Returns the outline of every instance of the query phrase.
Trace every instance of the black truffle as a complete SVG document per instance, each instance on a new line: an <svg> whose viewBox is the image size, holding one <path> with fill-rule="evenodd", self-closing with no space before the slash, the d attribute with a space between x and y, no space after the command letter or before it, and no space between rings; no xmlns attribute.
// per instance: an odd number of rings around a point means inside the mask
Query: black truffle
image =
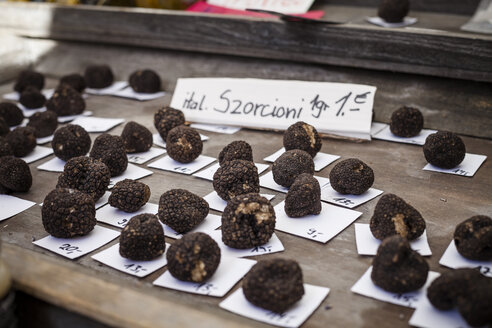
<svg viewBox="0 0 492 328"><path fill-rule="evenodd" d="M236 160L242 160L254 162L253 161L252 147L246 142L241 140L239 141L234 141L229 144L222 149L218 156L219 164L222 165L227 161Z"/></svg>
<svg viewBox="0 0 492 328"><path fill-rule="evenodd" d="M0 136L4 136L8 134L10 132L10 128L8 124L6 122L4 118L0 116Z"/></svg>
<svg viewBox="0 0 492 328"><path fill-rule="evenodd" d="M474 216L464 221L457 226L454 233L454 241L458 252L466 258L479 261L487 261L492 260L492 220L489 216L479 215L478 216Z"/></svg>
<svg viewBox="0 0 492 328"><path fill-rule="evenodd" d="M33 151L36 146L37 142L35 135L35 130L30 127L18 127L12 131L8 134L6 136L7 141L12 149L15 157L23 157L27 155Z"/></svg>
<svg viewBox="0 0 492 328"><path fill-rule="evenodd" d="M297 149L293 150L289 150L283 153L280 157L276 159L272 167L273 178L276 183L287 188L291 186L297 176L303 173L314 174L314 163L312 157L305 151Z"/></svg>
<svg viewBox="0 0 492 328"><path fill-rule="evenodd" d="M377 254L373 261L373 265L371 277L374 284L389 292L396 293L406 293L420 289L426 282L429 269L428 265L424 258L410 247L408 240L398 235L384 239L378 249Z"/></svg>
<svg viewBox="0 0 492 328"><path fill-rule="evenodd" d="M0 158L0 184L1 188L5 193L16 192L28 192L32 185L32 177L30 169L28 165L24 160L10 156L4 156Z"/></svg>
<svg viewBox="0 0 492 328"><path fill-rule="evenodd" d="M410 137L417 136L423 128L424 119L422 113L416 108L404 106L397 110L392 113L390 124L390 129L393 134L400 137Z"/></svg>
<svg viewBox="0 0 492 328"><path fill-rule="evenodd" d="M213 177L213 185L214 189L221 198L227 201L236 196L249 193L259 193L260 189L258 171L254 163L250 161L240 160L234 160L223 163L223 165L218 168Z"/></svg>
<svg viewBox="0 0 492 328"><path fill-rule="evenodd" d="M114 80L113 74L111 68L107 65L93 65L86 68L84 76L84 79L87 87L96 89L100 89L108 87L112 85Z"/></svg>
<svg viewBox="0 0 492 328"><path fill-rule="evenodd" d="M72 158L85 155L87 154L90 148L91 144L91 140L89 135L85 129L78 125L67 124L66 126L62 127L55 131L54 136L52 142L52 147L54 151L55 156L65 161L67 161Z"/></svg>
<svg viewBox="0 0 492 328"><path fill-rule="evenodd" d="M276 259L262 260L256 263L244 278L242 286L244 295L249 302L257 306L276 313L283 313L302 298L304 293L302 270L297 262L289 259Z"/></svg>
<svg viewBox="0 0 492 328"><path fill-rule="evenodd" d="M90 157L101 160L102 162L106 164L110 171L112 177L117 176L123 173L127 168L128 164L128 160L123 140L120 136L110 135L106 133L102 134L95 139L93 146L90 153Z"/></svg>
<svg viewBox="0 0 492 328"><path fill-rule="evenodd" d="M35 87L31 86L30 86L26 88L25 88L20 95L19 101L25 108L30 109L35 109L44 107L44 106L46 102L46 98L40 91L40 90Z"/></svg>
<svg viewBox="0 0 492 328"><path fill-rule="evenodd" d="M378 202L375 208L374 213L370 221L370 229L375 238L382 240L390 236L397 234L409 240L413 240L422 235L426 227L425 221L417 210L399 197L393 194L384 194Z"/></svg>
<svg viewBox="0 0 492 328"><path fill-rule="evenodd" d="M13 155L13 151L10 145L5 137L0 137L0 157L4 156L8 156Z"/></svg>
<svg viewBox="0 0 492 328"><path fill-rule="evenodd" d="M33 71L29 70L25 70L20 73L14 86L14 90L20 93L30 86L36 87L38 90L42 90L44 86L45 79L43 74Z"/></svg>
<svg viewBox="0 0 492 328"><path fill-rule="evenodd" d="M378 9L378 16L385 20L387 22L391 23L395 23L402 22L404 18L408 14L410 5L408 0L381 0Z"/></svg>
<svg viewBox="0 0 492 328"><path fill-rule="evenodd" d="M492 279L484 276L478 271L474 269L457 269L444 273L433 281L427 290L427 296L431 304L439 310L445 311L450 310L456 307L461 315L469 325L478 327L492 324Z"/></svg>
<svg viewBox="0 0 492 328"><path fill-rule="evenodd" d="M45 229L49 234L57 238L69 238L86 235L91 232L96 224L94 199L89 195L77 190L61 188L57 188L49 193L44 200L42 208L42 222Z"/></svg>
<svg viewBox="0 0 492 328"><path fill-rule="evenodd" d="M132 217L124 228L121 233L120 240L119 252L121 256L134 261L147 261L155 259L164 253L166 247L164 231L156 216L152 214L142 214Z"/></svg>
<svg viewBox="0 0 492 328"><path fill-rule="evenodd" d="M58 126L58 117L56 113L52 111L46 110L48 111L34 113L29 119L27 126L34 129L36 138L41 138L46 137L52 135Z"/></svg>
<svg viewBox="0 0 492 328"><path fill-rule="evenodd" d="M283 138L283 144L285 149L288 150L298 149L303 150L307 152L314 158L320 150L322 145L322 141L316 129L311 125L301 121L299 121L289 127L285 132Z"/></svg>
<svg viewBox="0 0 492 328"><path fill-rule="evenodd" d="M155 93L161 91L161 81L159 75L153 70L146 69L144 70L139 70L131 74L129 79L129 83L132 88L135 92L142 93Z"/></svg>
<svg viewBox="0 0 492 328"><path fill-rule="evenodd" d="M169 131L175 127L185 124L185 118L183 112L168 106L165 107L160 109L154 114L154 125L162 139L166 141Z"/></svg>
<svg viewBox="0 0 492 328"><path fill-rule="evenodd" d="M46 108L55 112L59 116L66 116L77 115L83 113L86 107L86 104L80 93L67 84L63 84L57 88L50 99L46 103Z"/></svg>
<svg viewBox="0 0 492 328"><path fill-rule="evenodd" d="M429 163L435 166L446 169L450 169L455 167L461 163L465 157L466 151L465 145L460 137L454 133L439 131L439 132L432 134L427 137L423 148L424 156Z"/></svg>
<svg viewBox="0 0 492 328"><path fill-rule="evenodd" d="M153 141L152 132L144 126L137 123L133 121L129 121L125 126L122 132L121 136L125 145L125 149L127 153L133 153L146 152L151 148Z"/></svg>
<svg viewBox="0 0 492 328"><path fill-rule="evenodd" d="M59 176L58 181L57 188L69 188L76 189L93 197L94 201L99 200L105 192L110 182L110 173L108 168L104 163L89 157L81 156L70 159L65 165L63 173Z"/></svg>
<svg viewBox="0 0 492 328"><path fill-rule="evenodd" d="M115 184L108 201L109 201L110 206L115 207L125 212L131 213L135 212L145 205L149 199L151 194L150 188L146 184L136 181L129 179L125 179Z"/></svg>
<svg viewBox="0 0 492 328"><path fill-rule="evenodd" d="M174 128L170 130L167 136L166 143L166 149L169 156L173 159L181 163L189 163L196 159L201 153L203 148L203 143L201 139L200 134L194 129L183 125Z"/></svg>
<svg viewBox="0 0 492 328"><path fill-rule="evenodd" d="M172 189L162 194L160 198L159 205L158 216L161 221L177 232L183 234L191 230L205 219L209 212L209 205L203 198L184 189Z"/></svg>
<svg viewBox="0 0 492 328"><path fill-rule="evenodd" d="M318 215L321 211L321 192L318 180L308 173L303 173L297 177L286 195L284 208L287 215L294 218L301 217L312 214L313 215Z"/></svg>
<svg viewBox="0 0 492 328"><path fill-rule="evenodd" d="M0 115L10 127L19 125L23 122L24 116L22 110L18 107L15 104L6 102L2 102L1 104L0 102Z"/></svg>
<svg viewBox="0 0 492 328"><path fill-rule="evenodd" d="M329 177L332 188L342 194L347 194L360 195L369 189L372 185L374 181L374 174L372 169L366 164L360 160L355 158L350 158L337 163L330 173Z"/></svg>
<svg viewBox="0 0 492 328"><path fill-rule="evenodd" d="M71 74L70 74L63 76L60 80L59 85L67 84L68 85L77 91L77 92L82 93L86 87L86 84L83 76L79 74L75 73Z"/></svg>
<svg viewBox="0 0 492 328"><path fill-rule="evenodd" d="M240 195L233 198L229 201L222 215L222 239L224 243L230 247L238 249L246 249L262 245L268 242L273 234L275 226L276 220L275 212L269 200L256 193L251 193Z"/></svg>
<svg viewBox="0 0 492 328"><path fill-rule="evenodd" d="M178 280L199 283L207 280L214 274L220 262L221 256L221 252L219 246L211 237L204 233L197 232L184 235L181 239L175 241L170 247L166 255L168 269L171 275Z"/></svg>

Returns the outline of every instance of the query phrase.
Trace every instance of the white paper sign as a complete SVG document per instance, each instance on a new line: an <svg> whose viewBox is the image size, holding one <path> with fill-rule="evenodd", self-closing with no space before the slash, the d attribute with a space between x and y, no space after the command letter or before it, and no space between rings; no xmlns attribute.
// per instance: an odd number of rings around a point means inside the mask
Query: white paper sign
<svg viewBox="0 0 492 328"><path fill-rule="evenodd" d="M206 218L202 222L196 226L190 231L186 233L200 232L205 233L210 235L212 232L221 226L221 216L216 215L212 214L208 214ZM162 227L163 225L165 235L170 238L177 239L181 239L183 236L183 234L177 232L170 227L166 225L161 223Z"/></svg>
<svg viewBox="0 0 492 328"><path fill-rule="evenodd" d="M281 1L275 0L207 0L208 4L239 10L245 10L250 8L255 9L260 9L274 11L286 14L303 14L307 12L311 6L314 0L285 0Z"/></svg>
<svg viewBox="0 0 492 328"><path fill-rule="evenodd" d="M219 197L217 193L214 191L204 197L205 201L207 201L209 205L210 209L217 210L215 211L223 212L225 208L227 205L227 201L226 201ZM271 201L275 196L276 195L266 194L262 194L260 195L264 197Z"/></svg>
<svg viewBox="0 0 492 328"><path fill-rule="evenodd" d="M319 306L327 296L330 290L329 288L311 285L309 284L304 284L304 289L305 293L300 301L296 303L284 313L280 314L269 311L253 305L245 297L241 287L218 305L226 310L251 319L269 324L274 326L294 328L301 326L312 314Z"/></svg>
<svg viewBox="0 0 492 328"><path fill-rule="evenodd" d="M39 138L37 138L37 144L40 145L50 142L53 140L54 135L50 135L50 136Z"/></svg>
<svg viewBox="0 0 492 328"><path fill-rule="evenodd" d="M95 95L113 95L119 91L129 85L127 81L116 81L111 85L105 88L98 89L88 88L85 89L85 93Z"/></svg>
<svg viewBox="0 0 492 328"><path fill-rule="evenodd" d="M92 231L88 235L80 237L76 237L68 239L60 238L56 238L52 236L48 236L33 242L33 244L44 248L70 259L74 259L89 253L113 240L118 237L120 233L116 231L96 225Z"/></svg>
<svg viewBox="0 0 492 328"><path fill-rule="evenodd" d="M220 165L221 164L217 163L205 169L193 174L193 176L207 180L212 181L213 181L213 176L217 170L220 166ZM261 174L269 168L269 165L265 164L257 163L255 163L255 167L256 166L258 170L258 174Z"/></svg>
<svg viewBox="0 0 492 328"><path fill-rule="evenodd" d="M492 261L476 261L467 259L458 253L453 239L450 244L441 258L438 264L451 268L455 269L462 268L474 268L479 269L481 273L487 276L492 277Z"/></svg>
<svg viewBox="0 0 492 328"><path fill-rule="evenodd" d="M171 107L181 109L189 121L201 123L232 125L254 128L284 130L297 121L303 121L312 125L321 133L329 133L366 139L370 139L370 133L373 103L376 87L364 85L338 83L295 81L251 79L217 78L187 78L178 80L175 91L172 98Z"/></svg>
<svg viewBox="0 0 492 328"><path fill-rule="evenodd" d="M365 255L372 256L376 255L380 244L381 244L381 240L376 239L372 234L369 224L355 223L355 233L357 249L359 255ZM410 241L410 245L413 250L417 251L420 255L424 256L428 256L432 255L427 239L426 230L424 230L423 234L418 238L416 240Z"/></svg>
<svg viewBox="0 0 492 328"><path fill-rule="evenodd" d="M451 174L464 176L471 177L477 172L479 168L488 157L483 155L472 154L466 153L463 161L457 167L450 169L444 169L428 164L422 170L432 171Z"/></svg>
<svg viewBox="0 0 492 328"><path fill-rule="evenodd" d="M417 136L405 138L394 135L391 131L389 125L385 124L385 127L376 133L375 134L371 134L374 139L378 139L383 140L395 142L419 145L424 145L427 137L431 134L436 133L436 130L422 129Z"/></svg>
<svg viewBox="0 0 492 328"><path fill-rule="evenodd" d="M143 206L137 211L132 213L127 213L109 205L109 204L101 208L96 211L96 217L97 221L107 223L107 224L121 228L125 227L130 219L135 216L146 213L153 214L157 214L159 205L155 204L148 203Z"/></svg>
<svg viewBox="0 0 492 328"><path fill-rule="evenodd" d="M107 249L92 256L93 259L111 267L115 269L134 276L140 277L144 277L167 265L166 253L161 255L155 259L148 261L135 261L122 257L119 252L120 243L117 243ZM166 252L170 246L171 245L166 243Z"/></svg>
<svg viewBox="0 0 492 328"><path fill-rule="evenodd" d="M471 328L461 316L456 309L445 311L441 311L435 308L429 301L427 297L423 297L417 306L409 322L411 326L426 328L441 328L445 327L450 328Z"/></svg>
<svg viewBox="0 0 492 328"><path fill-rule="evenodd" d="M92 133L105 132L124 122L124 119L114 118L89 117L88 117L79 117L72 121L72 124L82 126L87 132Z"/></svg>
<svg viewBox="0 0 492 328"><path fill-rule="evenodd" d="M153 143L157 146L164 148L166 148L166 141L163 140L159 133L155 133L154 135L153 133ZM200 133L200 137L202 141L205 141L209 139L209 137L205 135L201 134Z"/></svg>
<svg viewBox="0 0 492 328"><path fill-rule="evenodd" d="M315 168L315 171L320 171L341 157L337 155L325 154L327 153L318 152L314 158L313 159L314 164ZM281 149L277 151L273 154L269 156L264 158L264 161L271 162L273 163L278 158L285 152L285 148L281 148Z"/></svg>
<svg viewBox="0 0 492 328"><path fill-rule="evenodd" d="M232 248L224 244L222 240L222 230L216 230L209 233L210 236L216 241L219 246L221 250L221 256L228 257L243 257L264 255L271 254L284 251L285 249L283 245L275 233L274 233L270 239L266 244L248 249L238 249Z"/></svg>
<svg viewBox="0 0 492 328"><path fill-rule="evenodd" d="M113 93L112 94L112 95L125 98L134 99L141 101L144 101L151 100L163 97L165 94L164 90L159 92L153 93L141 93L135 92L131 86L127 87Z"/></svg>
<svg viewBox="0 0 492 328"><path fill-rule="evenodd" d="M404 17L403 21L401 22L393 23L387 22L380 17L378 16L376 17L366 17L366 19L369 23L383 27L388 28L397 28L409 26L414 24L417 22L417 18L409 17Z"/></svg>
<svg viewBox="0 0 492 328"><path fill-rule="evenodd" d="M28 164L29 164L36 161L46 157L52 154L53 154L53 149L50 147L49 149L48 147L36 146L32 152L25 156L20 158L22 159Z"/></svg>
<svg viewBox="0 0 492 328"><path fill-rule="evenodd" d="M349 208L354 208L362 204L375 198L383 193L384 191L373 188L368 189L367 191L360 195L343 194L339 193L332 188L330 183L326 183L321 189L321 199L327 202Z"/></svg>
<svg viewBox="0 0 492 328"><path fill-rule="evenodd" d="M35 203L27 200L21 199L16 197L3 194L0 194L0 209L1 207L0 215L0 221L7 219L16 215L32 207Z"/></svg>
<svg viewBox="0 0 492 328"><path fill-rule="evenodd" d="M148 176L152 174L153 174L153 172L149 170L145 169L129 163L127 169L120 175L115 177L111 177L110 182L108 188L109 189L113 188L116 183L121 181L127 179L137 180Z"/></svg>
<svg viewBox="0 0 492 328"><path fill-rule="evenodd" d="M166 153L166 151L162 149L153 147L151 147L148 151L144 152L127 154L128 160L130 162L136 164L143 164L150 160Z"/></svg>
<svg viewBox="0 0 492 328"><path fill-rule="evenodd" d="M37 167L40 171L41 170L52 172L63 172L66 162L57 157L52 158L54 159L49 160L42 164Z"/></svg>
<svg viewBox="0 0 492 328"><path fill-rule="evenodd" d="M162 287L190 293L216 297L223 297L229 290L233 288L236 283L247 273L256 262L256 261L248 259L244 259L221 256L221 261L216 271L207 281L200 283L189 282L181 281L173 277L169 271L166 272L153 282L154 285Z"/></svg>
<svg viewBox="0 0 492 328"><path fill-rule="evenodd" d="M278 184L274 181L272 171L269 171L269 172L265 174L259 178L260 182L260 186L266 188L278 191L280 192L287 193L289 189ZM321 190L323 190L328 183L329 186L329 179L327 178L322 177L314 176L318 181L320 185Z"/></svg>
<svg viewBox="0 0 492 328"><path fill-rule="evenodd" d="M61 123L66 123L74 120L80 117L87 117L92 116L93 112L91 111L85 111L81 114L75 115L62 116L58 116L58 122Z"/></svg>
<svg viewBox="0 0 492 328"><path fill-rule="evenodd" d="M233 134L241 130L241 128L240 127L226 126L221 125L203 124L195 123L190 125L190 127L197 129L213 132L227 134Z"/></svg>
<svg viewBox="0 0 492 328"><path fill-rule="evenodd" d="M215 158L203 155L201 155L193 161L189 163L181 163L173 159L169 156L166 156L156 161L149 164L148 167L154 168L167 171L188 175L190 175L204 167L210 164L216 160Z"/></svg>

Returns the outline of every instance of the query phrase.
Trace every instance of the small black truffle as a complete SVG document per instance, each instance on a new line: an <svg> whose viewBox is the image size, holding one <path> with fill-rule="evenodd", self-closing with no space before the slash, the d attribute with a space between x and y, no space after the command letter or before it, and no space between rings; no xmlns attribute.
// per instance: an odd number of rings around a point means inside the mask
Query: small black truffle
<svg viewBox="0 0 492 328"><path fill-rule="evenodd" d="M285 149L288 150L298 149L303 150L307 152L314 158L320 150L322 145L322 141L316 129L311 125L301 121L299 121L289 127L285 132L283 138L283 144Z"/></svg>
<svg viewBox="0 0 492 328"><path fill-rule="evenodd" d="M455 167L461 163L465 157L466 151L465 145L460 137L454 133L439 131L439 132L432 134L427 137L423 148L424 156L429 163L435 166L446 169L450 169Z"/></svg>
<svg viewBox="0 0 492 328"><path fill-rule="evenodd" d="M76 189L90 195L96 201L100 199L105 192L110 182L110 173L108 167L100 161L86 156L81 156L79 157L75 157L71 159L65 164L63 173L59 176L58 181L57 188L69 188Z"/></svg>
<svg viewBox="0 0 492 328"><path fill-rule="evenodd" d="M276 313L283 313L302 298L304 294L303 279L302 271L298 263L293 260L276 258L278 259L271 259L258 261L246 275L243 280L242 286L244 295L248 301L254 305Z"/></svg>
<svg viewBox="0 0 492 328"><path fill-rule="evenodd" d="M100 89L108 87L113 84L114 78L111 68L107 65L93 65L86 68L84 76L85 83L88 88Z"/></svg>
<svg viewBox="0 0 492 328"><path fill-rule="evenodd" d="M378 9L378 16L385 20L387 22L391 23L395 23L402 22L405 16L407 16L410 8L409 0L381 0Z"/></svg>
<svg viewBox="0 0 492 328"><path fill-rule="evenodd" d="M404 106L397 110L392 113L390 124L390 129L393 134L400 137L413 137L418 135L423 128L424 120L422 113L416 108Z"/></svg>
<svg viewBox="0 0 492 328"><path fill-rule="evenodd" d="M347 194L360 195L369 189L372 185L374 181L374 174L372 169L366 164L360 160L355 158L350 158L337 163L330 173L329 177L332 188L342 194Z"/></svg>
<svg viewBox="0 0 492 328"><path fill-rule="evenodd" d="M44 86L45 79L43 74L33 71L29 70L25 70L20 73L14 86L14 90L20 93L30 86L36 87L38 90L42 90Z"/></svg>
<svg viewBox="0 0 492 328"><path fill-rule="evenodd" d="M454 241L458 252L466 258L479 261L487 261L492 260L492 220L489 216L479 215L478 216L474 216L464 221L457 226L454 233Z"/></svg>
<svg viewBox="0 0 492 328"><path fill-rule="evenodd" d="M145 205L149 199L151 194L150 188L146 184L136 181L129 179L125 179L115 184L108 201L111 207L115 207L125 212L131 213L135 212Z"/></svg>
<svg viewBox="0 0 492 328"><path fill-rule="evenodd" d="M62 127L55 131L54 136L52 142L52 147L56 156L64 161L67 161L72 158L85 155L87 154L90 148L91 144L91 140L89 135L85 129L78 125L67 124L66 126Z"/></svg>
<svg viewBox="0 0 492 328"><path fill-rule="evenodd" d="M15 192L28 192L32 185L32 177L30 169L28 165L24 160L10 156L4 156L0 158L0 184L2 191L6 193Z"/></svg>
<svg viewBox="0 0 492 328"><path fill-rule="evenodd" d="M303 173L297 177L286 195L284 208L287 215L292 218L301 217L308 215L318 215L321 211L321 192L318 180L308 173Z"/></svg>
<svg viewBox="0 0 492 328"><path fill-rule="evenodd" d="M86 87L86 84L83 76L77 73L72 73L74 74L70 74L63 76L60 80L59 85L67 84L68 85L77 91L77 92L82 93Z"/></svg>
<svg viewBox="0 0 492 328"><path fill-rule="evenodd" d="M173 159L181 163L189 163L196 159L201 153L203 148L203 143L201 139L200 134L194 129L183 125L174 128L170 130L167 136L166 143L166 149L169 156Z"/></svg>
<svg viewBox="0 0 492 328"><path fill-rule="evenodd" d="M137 123L133 121L129 121L125 126L122 132L121 136L125 145L125 149L127 153L135 153L144 152L148 151L151 147L153 143L153 139L152 134L149 129L144 126Z"/></svg>
<svg viewBox="0 0 492 328"><path fill-rule="evenodd" d="M170 130L185 123L185 118L183 112L168 106L160 109L154 114L154 125L162 139L165 141Z"/></svg>
<svg viewBox="0 0 492 328"><path fill-rule="evenodd" d="M382 240L390 236L397 234L409 240L414 240L422 235L426 227L425 221L417 210L399 197L393 194L384 194L378 202L375 208L374 213L370 221L370 229L375 238Z"/></svg>
<svg viewBox="0 0 492 328"><path fill-rule="evenodd" d="M159 75L153 70L146 69L144 70L139 70L131 74L129 79L129 83L133 90L138 93L155 93L161 91L161 81Z"/></svg>
<svg viewBox="0 0 492 328"><path fill-rule="evenodd" d="M204 233L197 232L186 234L180 239L176 240L170 247L166 255L168 269L171 275L178 280L199 283L207 280L214 274L220 262L221 256L221 252L219 246L211 237Z"/></svg>
<svg viewBox="0 0 492 328"><path fill-rule="evenodd" d="M297 177L299 175L303 173L314 174L314 163L311 155L305 151L298 149L290 150L283 153L280 157L276 159L272 167L273 178L276 183L282 186L289 188Z"/></svg>
<svg viewBox="0 0 492 328"><path fill-rule="evenodd" d="M411 249L408 240L398 235L387 238L383 240L378 249L377 254L373 261L373 265L371 277L374 284L389 292L396 293L406 293L420 289L426 282L429 269L428 265L424 258L417 252Z"/></svg>
<svg viewBox="0 0 492 328"><path fill-rule="evenodd" d="M158 214L160 221L167 225L177 232L183 234L191 230L205 219L209 212L209 205L203 198L184 189L172 189L162 194L160 198Z"/></svg>
<svg viewBox="0 0 492 328"><path fill-rule="evenodd" d="M120 240L119 252L121 256L134 261L149 261L158 257L164 253L166 247L164 231L156 216L152 214L142 214L132 217L124 228L121 233Z"/></svg>
<svg viewBox="0 0 492 328"><path fill-rule="evenodd" d="M253 162L242 160L233 160L224 163L223 165L218 168L213 177L213 185L214 189L221 198L227 201L236 196L249 193L259 193L260 189L259 182L259 177L257 168Z"/></svg>
<svg viewBox="0 0 492 328"><path fill-rule="evenodd" d="M13 156L13 151L10 145L5 137L0 137L0 157L5 156Z"/></svg>
<svg viewBox="0 0 492 328"><path fill-rule="evenodd" d="M12 103L7 102L3 102L1 103L0 104L0 115L10 127L20 125L24 119L24 116L22 110L14 104Z"/></svg>
<svg viewBox="0 0 492 328"><path fill-rule="evenodd" d="M102 134L95 139L93 146L90 153L90 157L101 160L102 162L106 164L110 171L112 177L117 176L121 174L127 169L128 163L128 158L126 153L124 144L123 140L120 136L110 135L106 133Z"/></svg>
<svg viewBox="0 0 492 328"><path fill-rule="evenodd" d="M58 118L57 114L53 111L47 110L48 111L34 113L29 119L27 126L34 129L36 138L41 138L46 137L52 135L58 126Z"/></svg>
<svg viewBox="0 0 492 328"><path fill-rule="evenodd" d="M8 124L6 122L4 118L0 116L0 136L4 136L8 134L10 132L10 128Z"/></svg>
<svg viewBox="0 0 492 328"><path fill-rule="evenodd" d="M227 161L236 160L242 160L249 161L253 162L253 155L251 146L245 141L240 140L238 141L234 141L229 144L222 149L218 156L219 164L222 165Z"/></svg>
<svg viewBox="0 0 492 328"><path fill-rule="evenodd" d="M66 116L77 115L83 113L86 107L86 104L80 93L67 84L63 84L57 88L50 99L46 103L46 108L55 112L59 116Z"/></svg>
<svg viewBox="0 0 492 328"><path fill-rule="evenodd" d="M275 212L269 200L261 196L257 193L250 193L237 196L229 201L222 215L222 241L230 247L238 249L246 249L262 245L268 242L273 234L275 226L276 220Z"/></svg>
<svg viewBox="0 0 492 328"><path fill-rule="evenodd" d="M19 101L25 108L30 109L36 109L44 107L44 106L46 102L46 98L40 91L40 90L35 87L31 86L30 86L26 88L25 88L20 95Z"/></svg>
<svg viewBox="0 0 492 328"><path fill-rule="evenodd" d="M23 157L27 155L33 151L36 146L37 142L35 135L35 130L30 127L18 127L12 131L8 134L6 136L7 141L12 149L15 157Z"/></svg>
<svg viewBox="0 0 492 328"><path fill-rule="evenodd" d="M96 224L94 199L87 194L73 189L57 188L49 193L44 200L42 208L42 222L45 229L49 234L57 238L69 238L86 235L91 232Z"/></svg>

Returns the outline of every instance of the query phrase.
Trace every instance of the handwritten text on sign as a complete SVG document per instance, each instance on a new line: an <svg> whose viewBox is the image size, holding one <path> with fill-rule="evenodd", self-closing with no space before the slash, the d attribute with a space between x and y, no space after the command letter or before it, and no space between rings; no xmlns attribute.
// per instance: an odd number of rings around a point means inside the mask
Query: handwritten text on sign
<svg viewBox="0 0 492 328"><path fill-rule="evenodd" d="M189 79L179 79L172 99L171 107L182 109L187 119L194 122L233 125L255 128L284 130L297 121L304 121L315 126L319 132L336 134L369 139L373 104L376 87L364 85L336 83L251 79L213 78L191 78Z"/></svg>

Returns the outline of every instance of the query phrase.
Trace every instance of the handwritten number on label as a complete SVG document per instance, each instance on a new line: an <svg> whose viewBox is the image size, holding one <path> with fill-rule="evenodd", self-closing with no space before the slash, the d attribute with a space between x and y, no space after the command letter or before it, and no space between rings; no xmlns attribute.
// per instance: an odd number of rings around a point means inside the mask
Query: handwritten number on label
<svg viewBox="0 0 492 328"><path fill-rule="evenodd" d="M174 167L173 170L179 172L186 173L190 171L188 168L184 167Z"/></svg>
<svg viewBox="0 0 492 328"><path fill-rule="evenodd" d="M219 289L211 283L201 283L196 285L195 284L195 289L197 292L209 294L214 290Z"/></svg>
<svg viewBox="0 0 492 328"><path fill-rule="evenodd" d="M271 252L271 250L272 246L255 246L251 251L251 253L267 253Z"/></svg>
<svg viewBox="0 0 492 328"><path fill-rule="evenodd" d="M413 303L418 301L418 299L416 296L412 295L398 294L394 294L393 297L394 298L397 300L401 300L409 305L412 305Z"/></svg>
<svg viewBox="0 0 492 328"><path fill-rule="evenodd" d="M82 252L82 250L80 250L78 246L73 246L70 244L67 243L62 245L58 248L66 252L67 255L76 252Z"/></svg>
<svg viewBox="0 0 492 328"><path fill-rule="evenodd" d="M356 204L352 201L348 199L343 197L338 197L340 198L333 198L334 201L341 204L346 205L352 205Z"/></svg>
<svg viewBox="0 0 492 328"><path fill-rule="evenodd" d="M319 235L323 235L324 234L320 232L313 228L309 228L307 233L310 237L314 239L318 237Z"/></svg>
<svg viewBox="0 0 492 328"><path fill-rule="evenodd" d="M134 264L126 264L128 265L124 265L124 266L126 269L135 273L139 273L141 271L148 271L143 266Z"/></svg>
<svg viewBox="0 0 492 328"><path fill-rule="evenodd" d="M453 173L457 173L456 174L465 176L469 175L469 172L461 169L457 169L453 171Z"/></svg>
<svg viewBox="0 0 492 328"><path fill-rule="evenodd" d="M490 267L484 266L479 266L474 269L478 269L482 274L487 275L491 273L492 273L492 269Z"/></svg>
<svg viewBox="0 0 492 328"><path fill-rule="evenodd" d="M122 220L117 222L118 225L123 227L126 226L126 225L128 221L128 219L122 219Z"/></svg>
<svg viewBox="0 0 492 328"><path fill-rule="evenodd" d="M288 324L291 320L295 319L295 316L284 313L267 312L266 315L270 320L278 322L282 322L284 324Z"/></svg>

